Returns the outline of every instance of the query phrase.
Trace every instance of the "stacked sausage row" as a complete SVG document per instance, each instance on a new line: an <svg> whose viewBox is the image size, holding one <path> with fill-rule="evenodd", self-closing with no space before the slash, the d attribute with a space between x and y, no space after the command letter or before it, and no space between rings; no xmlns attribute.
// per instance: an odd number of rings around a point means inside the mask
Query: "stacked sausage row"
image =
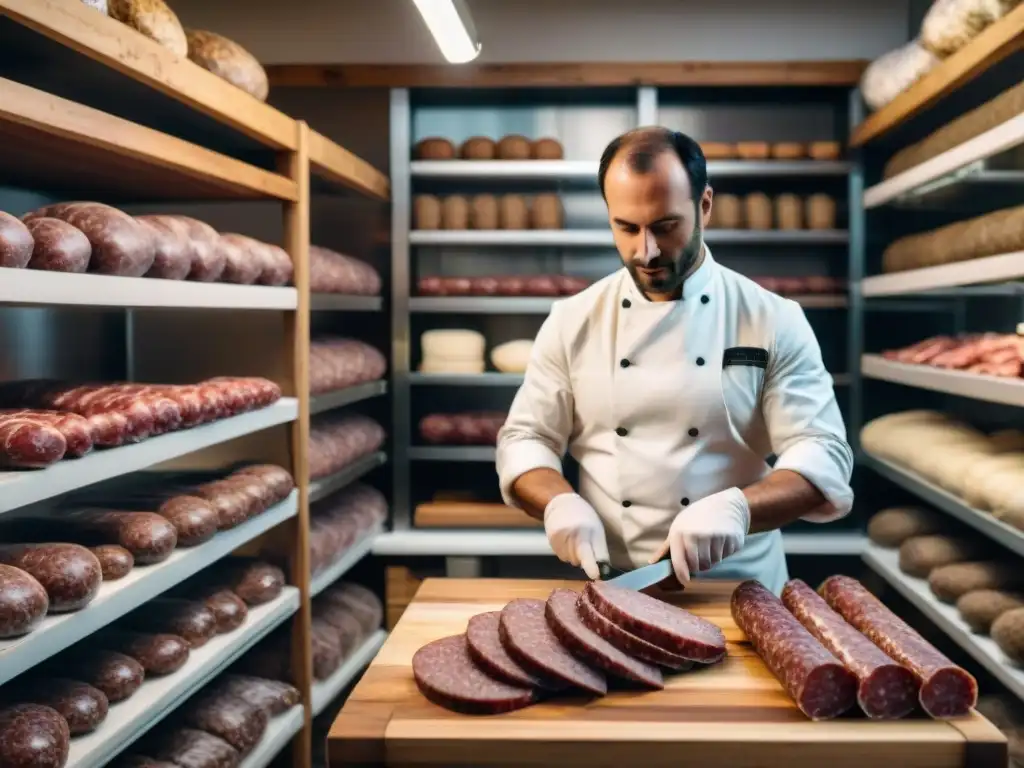
<svg viewBox="0 0 1024 768"><path fill-rule="evenodd" d="M918 508L893 508L881 511L870 519L868 530L871 540L884 548L899 548L899 569L911 577L926 579L933 594L942 602L955 604L962 618L975 633L989 634L1008 657L1019 663L1024 662L1024 579L1018 563L1003 556L993 558L986 542L954 525L949 518L930 510Z"/></svg>
<svg viewBox="0 0 1024 768"><path fill-rule="evenodd" d="M314 395L381 379L385 373L387 365L384 355L376 349L365 343L354 339L337 337L318 337L311 342L309 362L310 392Z"/></svg>
<svg viewBox="0 0 1024 768"><path fill-rule="evenodd" d="M590 281L584 278L562 275L523 275L516 276L452 277L429 276L421 277L417 282L417 294L423 296L525 296L550 297L574 295L590 286Z"/></svg>
<svg viewBox="0 0 1024 768"><path fill-rule="evenodd" d="M310 292L314 293L326 293L375 296L381 294L381 279L379 273L372 266L354 258L320 246L309 245Z"/></svg>
<svg viewBox="0 0 1024 768"><path fill-rule="evenodd" d="M310 511L310 570L314 577L339 560L347 550L386 519L388 510L386 499L380 491L362 483L356 483L312 505Z"/></svg>
<svg viewBox="0 0 1024 768"><path fill-rule="evenodd" d="M817 160L835 160L840 157L842 150L840 143L835 141L795 142L781 142L771 143L760 141L744 141L736 143L701 141L700 146L708 160L736 159L751 160L775 159L780 160L812 159Z"/></svg>
<svg viewBox="0 0 1024 768"><path fill-rule="evenodd" d="M366 416L351 414L327 414L312 420L308 451L310 478L315 480L338 472L359 459L375 452L383 445L386 435L380 424Z"/></svg>
<svg viewBox="0 0 1024 768"><path fill-rule="evenodd" d="M794 194L780 194L772 198L762 192L754 192L741 197L730 194L719 194L714 197L709 227L722 229L779 230L829 230L835 228L837 215L835 200L829 195L820 193L812 194L804 198Z"/></svg>
<svg viewBox="0 0 1024 768"><path fill-rule="evenodd" d="M78 458L97 448L109 448L142 441L150 437L211 422L268 406L281 398L281 387L266 379L251 377L217 377L194 385L92 384L79 386L45 380L15 381L0 386L0 467L27 469L44 468L64 458Z"/></svg>
<svg viewBox="0 0 1024 768"><path fill-rule="evenodd" d="M532 141L524 136L513 134L507 135L496 141L488 137L476 136L468 138L457 149L453 142L448 139L440 137L427 137L417 142L413 150L413 155L416 159L427 160L448 160L459 158L466 160L561 160L565 152L560 142L552 138L542 138Z"/></svg>
<svg viewBox="0 0 1024 768"><path fill-rule="evenodd" d="M497 412L470 412L457 414L430 414L423 417L419 423L420 434L424 441L431 444L448 445L487 445L494 446L497 442L498 434L507 417L507 413Z"/></svg>
<svg viewBox="0 0 1024 768"><path fill-rule="evenodd" d="M108 716L109 706L129 699L144 685L145 679L173 674L187 665L191 651L203 646L217 635L234 632L246 623L249 608L276 599L285 584L285 576L279 567L260 561L233 558L220 563L164 596L153 600L90 637L87 647L75 647L5 686L4 703L8 707L0 711L0 764L59 768L66 762L70 738L97 730ZM180 711L181 726L208 728L214 714L225 707L220 691L202 706L189 705ZM163 727L149 743L156 752L170 752L158 746L177 729L166 732Z"/></svg>
<svg viewBox="0 0 1024 768"><path fill-rule="evenodd" d="M755 276L750 279L767 290L783 295L814 295L845 294L848 289L847 280L825 276L781 277L765 276Z"/></svg>
<svg viewBox="0 0 1024 768"><path fill-rule="evenodd" d="M1020 530L1024 530L1024 449L1024 433L1012 429L1000 430L989 435L940 413L924 409L885 415L867 423L861 431L861 444L865 451L879 458L897 463L961 499L969 507L992 514L995 518Z"/></svg>
<svg viewBox="0 0 1024 768"><path fill-rule="evenodd" d="M441 198L431 195L422 194L414 196L412 222L415 230L525 230L529 229L540 230L562 229L564 225L564 211L560 197L556 194L534 194L530 198L516 194L495 195L483 194L467 197L460 195L451 195Z"/></svg>
<svg viewBox="0 0 1024 768"><path fill-rule="evenodd" d="M974 677L950 661L853 578L837 575L824 580L817 593L799 578L787 582L779 599L759 582L748 579L734 590L730 608L734 620L800 710L812 720L832 719L858 706L871 719L899 719L920 708L932 718L964 717L977 702L978 687Z"/></svg>
<svg viewBox="0 0 1024 768"><path fill-rule="evenodd" d="M292 258L280 247L236 233L220 234L206 223L190 217L171 215L151 215L133 216L110 206L93 202L73 202L47 206L27 214L20 219L0 211L0 267L33 269L75 273L91 272L108 275L274 286L289 285L293 275Z"/></svg>
<svg viewBox="0 0 1024 768"><path fill-rule="evenodd" d="M1024 359L1024 338L1016 334L981 333L958 336L934 336L906 347L883 351L882 356L887 359L903 363L927 365L950 370L959 370L977 374L1016 378L1021 376Z"/></svg>
<svg viewBox="0 0 1024 768"><path fill-rule="evenodd" d="M715 624L644 594L593 581L581 593L568 589L555 589L546 600L515 598L500 611L478 614L470 619L465 633L435 640L414 653L412 667L416 683L426 698L439 705L466 714L495 714L522 708L554 693L572 691L601 696L607 693L610 682L656 689L664 688L663 670L677 672L722 660L727 652L724 634Z"/></svg>
<svg viewBox="0 0 1024 768"><path fill-rule="evenodd" d="M82 497L81 504L92 502L100 506L60 509L51 517L19 519L0 528L0 541L11 542L0 546L0 639L17 637L31 632L46 615L82 610L97 596L102 582L124 578L136 565L145 566L165 561L177 547L191 547L209 540L220 530L233 527L257 515L287 497L293 486L291 475L281 467L258 465L238 470L223 479L199 484L165 484L138 492L124 494L109 502L101 493ZM147 506L157 512L134 511Z"/></svg>

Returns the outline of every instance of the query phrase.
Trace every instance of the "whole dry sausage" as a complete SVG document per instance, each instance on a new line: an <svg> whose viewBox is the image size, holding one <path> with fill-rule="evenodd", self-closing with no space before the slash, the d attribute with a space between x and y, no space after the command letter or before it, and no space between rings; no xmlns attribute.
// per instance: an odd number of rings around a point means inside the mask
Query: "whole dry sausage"
<svg viewBox="0 0 1024 768"><path fill-rule="evenodd" d="M274 503L278 503L288 497L295 486L293 477L287 470L279 466L266 464L248 466L233 472L231 476L253 476L259 478L269 489L273 495Z"/></svg>
<svg viewBox="0 0 1024 768"><path fill-rule="evenodd" d="M0 562L25 571L37 580L46 591L49 601L48 613L56 613L74 611L83 608L95 597L102 583L102 569L98 560L89 550L76 544L61 543L0 545Z"/></svg>
<svg viewBox="0 0 1024 768"><path fill-rule="evenodd" d="M261 285L276 286L286 286L292 281L294 270L292 259L286 250L275 244L263 243L266 256L267 264L260 276L258 281Z"/></svg>
<svg viewBox="0 0 1024 768"><path fill-rule="evenodd" d="M134 559L130 551L118 545L112 544L104 544L98 546L90 547L90 551L94 554L100 563L103 581L112 581L120 579L127 575L132 569L134 565Z"/></svg>
<svg viewBox="0 0 1024 768"><path fill-rule="evenodd" d="M252 676L236 674L227 674L220 677L213 685L213 690L240 698L252 705L261 708L271 717L281 714L301 702L301 695L297 688L289 683Z"/></svg>
<svg viewBox="0 0 1024 768"><path fill-rule="evenodd" d="M215 485L212 483L190 489L189 493L207 503L214 511L217 517L217 524L218 530L226 530L240 525L249 519L254 505L251 497L238 488L233 489Z"/></svg>
<svg viewBox="0 0 1024 768"><path fill-rule="evenodd" d="M412 660L413 675L417 686L427 699L442 707L467 714L498 714L526 707L538 699L534 689L513 685L499 681L485 674L474 662L468 653L465 635L455 635L430 642L416 651Z"/></svg>
<svg viewBox="0 0 1024 768"><path fill-rule="evenodd" d="M324 602L335 604L342 607L353 614L359 622L364 634L368 635L380 628L383 617L383 606L380 598L365 586L349 582L342 582L334 585L323 593Z"/></svg>
<svg viewBox="0 0 1024 768"><path fill-rule="evenodd" d="M228 582L233 592L250 606L260 605L278 597L286 582L285 574L280 567L266 562L241 560L235 563L229 560L223 567Z"/></svg>
<svg viewBox="0 0 1024 768"><path fill-rule="evenodd" d="M214 282L220 279L226 266L226 258L224 253L218 246L219 235L211 226L204 222L187 216L173 216L185 226L191 246L191 268L188 276L189 280L204 282Z"/></svg>
<svg viewBox="0 0 1024 768"><path fill-rule="evenodd" d="M19 680L11 694L22 702L50 707L60 715L68 724L70 735L74 736L92 732L105 720L108 710L108 699L101 691L86 683L64 678L31 678L23 681Z"/></svg>
<svg viewBox="0 0 1024 768"><path fill-rule="evenodd" d="M67 722L54 710L46 706L31 704L19 704L0 710L0 764L7 768L62 768L67 761L70 743L70 732Z"/></svg>
<svg viewBox="0 0 1024 768"><path fill-rule="evenodd" d="M66 661L66 669L70 674L103 692L109 702L114 703L130 698L143 683L145 672L141 664L133 658L122 653L104 650L75 650ZM64 669L65 661L61 659L60 666Z"/></svg>
<svg viewBox="0 0 1024 768"><path fill-rule="evenodd" d="M642 593L601 582L589 582L586 587L586 593L594 607L602 614L628 631L652 643L684 658L704 663L713 663L724 657L726 650L724 634L718 626L689 612Z"/></svg>
<svg viewBox="0 0 1024 768"><path fill-rule="evenodd" d="M340 666L344 656L344 650L341 644L341 639L333 626L322 617L314 617L311 626L311 649L313 672L314 679L325 680Z"/></svg>
<svg viewBox="0 0 1024 768"><path fill-rule="evenodd" d="M216 630L219 635L236 629L244 624L248 615L248 608L243 600L229 589L223 587L205 585L197 588L190 589L190 594L194 599L201 600L213 614L216 622Z"/></svg>
<svg viewBox="0 0 1024 768"><path fill-rule="evenodd" d="M60 431L37 420L19 416L5 416L0 419L0 467L23 469L39 469L51 465L64 457L67 447L66 440Z"/></svg>
<svg viewBox="0 0 1024 768"><path fill-rule="evenodd" d="M549 626L555 635L569 651L595 668L603 670L620 678L633 681L654 689L664 689L663 675L657 667L631 657L588 628L580 618L576 607L581 594L572 589L555 589L546 600L545 613Z"/></svg>
<svg viewBox="0 0 1024 768"><path fill-rule="evenodd" d="M33 237L24 223L17 218L0 210L0 268L24 268L30 261L34 247Z"/></svg>
<svg viewBox="0 0 1024 768"><path fill-rule="evenodd" d="M896 663L828 606L822 598L802 580L794 579L785 584L781 597L784 605L811 634L858 677L857 702L867 716L878 719L900 719L915 709L920 685L910 670Z"/></svg>
<svg viewBox="0 0 1024 768"><path fill-rule="evenodd" d="M224 255L225 267L220 279L225 282L247 285L251 285L256 282L263 268L262 261L257 253L251 249L251 239L241 235L228 233L220 235L218 242L218 248Z"/></svg>
<svg viewBox="0 0 1024 768"><path fill-rule="evenodd" d="M0 417L21 417L53 427L64 436L66 447L64 458L78 458L90 452L93 448L95 437L95 429L84 416L68 412L28 409L2 409L0 413Z"/></svg>
<svg viewBox="0 0 1024 768"><path fill-rule="evenodd" d="M166 675L175 672L187 662L189 655L189 644L184 638L171 634L155 634L114 630L101 632L95 643L102 648L108 648L127 655L136 660L143 668L148 675Z"/></svg>
<svg viewBox="0 0 1024 768"><path fill-rule="evenodd" d="M124 622L125 626L141 631L156 631L178 636L186 640L192 649L202 647L217 634L217 620L211 609L202 602L176 598L161 598L153 599L128 615Z"/></svg>
<svg viewBox="0 0 1024 768"><path fill-rule="evenodd" d="M613 645L634 658L676 671L682 671L692 668L694 662L659 647L627 631L600 613L594 606L586 592L580 595L577 607L581 619L590 629Z"/></svg>
<svg viewBox="0 0 1024 768"><path fill-rule="evenodd" d="M854 578L836 575L829 578L819 587L819 592L831 607L891 658L912 671L921 683L919 700L926 713L937 718L965 716L977 702L978 687L975 679L963 669L955 665L883 604Z"/></svg>
<svg viewBox="0 0 1024 768"><path fill-rule="evenodd" d="M136 221L149 229L154 245L154 259L152 265L145 275L147 277L174 280L183 280L188 276L192 265L192 247L187 230L181 222L169 216L157 215L142 215L134 217Z"/></svg>
<svg viewBox="0 0 1024 768"><path fill-rule="evenodd" d="M326 601L323 594L314 599L312 607L314 617L319 623L329 625L334 632L336 640L344 657L354 652L365 639L366 635L358 620L343 606Z"/></svg>
<svg viewBox="0 0 1024 768"><path fill-rule="evenodd" d="M833 718L849 710L856 702L857 678L838 661L784 606L780 599L757 581L747 579L734 590L731 601L732 616L760 657L801 711L813 721Z"/></svg>
<svg viewBox="0 0 1024 768"><path fill-rule="evenodd" d="M85 273L88 269L92 252L92 246L83 232L65 221L51 217L39 217L28 221L26 225L34 240L34 247L31 258L27 265L29 269L70 273Z"/></svg>
<svg viewBox="0 0 1024 768"><path fill-rule="evenodd" d="M199 497L188 495L179 495L163 501L156 512L166 519L175 528L178 547L192 547L206 542L216 534L220 521L218 512L209 502Z"/></svg>
<svg viewBox="0 0 1024 768"><path fill-rule="evenodd" d="M173 525L158 513L95 509L79 509L62 512L55 522L66 529L72 537L90 544L115 543L129 551L138 564L151 564L163 561L172 553L177 543L177 534Z"/></svg>
<svg viewBox="0 0 1024 768"><path fill-rule="evenodd" d="M184 720L185 724L219 737L228 743L244 756L250 752L262 738L270 718L265 710L253 705L238 697L215 691L204 694L189 701L185 708Z"/></svg>
<svg viewBox="0 0 1024 768"><path fill-rule="evenodd" d="M219 737L192 728L180 728L160 733L143 745L145 750L160 759L169 760L181 768L234 768L239 764L241 756L232 746Z"/></svg>
<svg viewBox="0 0 1024 768"><path fill-rule="evenodd" d="M45 588L34 577L22 570L8 565L0 565L0 639L5 639L22 636L36 627L48 611L49 599Z"/></svg>
<svg viewBox="0 0 1024 768"><path fill-rule="evenodd" d="M499 630L502 645L512 658L531 672L555 679L593 694L604 695L607 691L607 683L603 673L573 656L561 643L548 624L545 614L545 601L518 597L509 602L501 611Z"/></svg>

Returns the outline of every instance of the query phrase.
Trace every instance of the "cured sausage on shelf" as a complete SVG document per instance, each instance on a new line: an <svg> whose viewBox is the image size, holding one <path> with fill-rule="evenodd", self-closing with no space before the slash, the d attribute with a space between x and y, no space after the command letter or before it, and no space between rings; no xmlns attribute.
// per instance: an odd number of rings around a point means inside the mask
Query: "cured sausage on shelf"
<svg viewBox="0 0 1024 768"><path fill-rule="evenodd" d="M386 520L388 508L386 499L381 492L365 484L357 483L313 504L310 513L310 572L315 576L340 559L349 548L369 531Z"/></svg>
<svg viewBox="0 0 1024 768"><path fill-rule="evenodd" d="M978 688L976 680L963 669L955 665L889 609L855 579L839 575L828 578L818 589L830 606L890 657L912 671L921 683L919 700L926 713L935 718L947 718L967 715L977 702Z"/></svg>
<svg viewBox="0 0 1024 768"><path fill-rule="evenodd" d="M386 372L387 363L383 354L372 346L354 339L344 338L319 337L312 340L309 353L310 394L318 394L381 379Z"/></svg>
<svg viewBox="0 0 1024 768"><path fill-rule="evenodd" d="M432 444L447 445L461 444L468 445L496 445L498 434L508 415L500 412L476 412L478 413L432 414L424 416L419 423L419 431L425 442Z"/></svg>
<svg viewBox="0 0 1024 768"><path fill-rule="evenodd" d="M1005 377L1018 377L1022 375L1022 364L1024 360L1024 340L1016 334L985 333L981 334L969 334L961 337L943 336L932 337L903 348L882 351L883 358L899 362L932 366L949 370L961 370L972 373Z"/></svg>
<svg viewBox="0 0 1024 768"><path fill-rule="evenodd" d="M72 612L83 608L96 597L102 582L102 569L98 560L89 550L79 545L66 543L44 543L40 544L9 544L0 546L0 562L29 573L45 589L49 600L48 613Z"/></svg>
<svg viewBox="0 0 1024 768"><path fill-rule="evenodd" d="M34 704L18 704L0 710L0 765L29 766L33 768L63 768L67 761L70 744L70 731L67 721L57 712L50 707Z"/></svg>
<svg viewBox="0 0 1024 768"><path fill-rule="evenodd" d="M354 258L320 246L309 245L310 291L314 293L325 293L375 296L380 294L382 286L380 275L372 266Z"/></svg>
<svg viewBox="0 0 1024 768"><path fill-rule="evenodd" d="M40 469L55 463L63 458L67 449L66 439L58 429L43 422L19 415L7 415L0 417L0 468L33 469Z"/></svg>
<svg viewBox="0 0 1024 768"><path fill-rule="evenodd" d="M102 691L86 683L61 677L33 677L19 678L4 694L19 703L40 705L52 708L67 722L71 736L81 735L94 731L106 719L109 704L108 699Z"/></svg>
<svg viewBox="0 0 1024 768"><path fill-rule="evenodd" d="M417 280L417 294L423 296L491 296L496 295L549 297L574 295L590 286L590 281L584 278L565 275L528 275L514 276L501 276L459 277L424 276Z"/></svg>
<svg viewBox="0 0 1024 768"><path fill-rule="evenodd" d="M35 243L32 235L24 223L10 214L0 211L0 268L23 268L29 263L33 253Z"/></svg>
<svg viewBox="0 0 1024 768"><path fill-rule="evenodd" d="M310 478L315 480L339 471L353 462L378 450L384 442L385 436L383 428L371 418L361 415L343 414L339 415L329 414L314 419L310 429L309 452Z"/></svg>
<svg viewBox="0 0 1024 768"><path fill-rule="evenodd" d="M0 564L0 639L7 639L25 635L37 626L47 613L49 606L49 597L43 585L27 572L9 565Z"/></svg>

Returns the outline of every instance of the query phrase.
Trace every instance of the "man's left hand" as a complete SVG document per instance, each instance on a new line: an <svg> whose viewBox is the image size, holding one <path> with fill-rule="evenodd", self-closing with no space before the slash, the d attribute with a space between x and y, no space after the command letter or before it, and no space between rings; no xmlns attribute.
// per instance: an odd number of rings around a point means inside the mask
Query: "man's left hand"
<svg viewBox="0 0 1024 768"><path fill-rule="evenodd" d="M666 541L651 562L658 562L670 551L674 571L681 584L687 583L692 575L705 571L742 548L750 525L750 511L748 502L743 492L738 488L734 487L699 500L678 514L671 525Z"/></svg>

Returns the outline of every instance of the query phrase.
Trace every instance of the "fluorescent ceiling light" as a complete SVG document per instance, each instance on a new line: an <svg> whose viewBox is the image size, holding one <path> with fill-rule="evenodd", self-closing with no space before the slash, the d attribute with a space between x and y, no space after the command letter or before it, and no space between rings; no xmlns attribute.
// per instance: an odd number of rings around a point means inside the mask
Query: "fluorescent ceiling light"
<svg viewBox="0 0 1024 768"><path fill-rule="evenodd" d="M476 31L468 10L463 0L413 0L444 57L451 63L466 63L475 59L480 53L481 43L476 40Z"/></svg>

